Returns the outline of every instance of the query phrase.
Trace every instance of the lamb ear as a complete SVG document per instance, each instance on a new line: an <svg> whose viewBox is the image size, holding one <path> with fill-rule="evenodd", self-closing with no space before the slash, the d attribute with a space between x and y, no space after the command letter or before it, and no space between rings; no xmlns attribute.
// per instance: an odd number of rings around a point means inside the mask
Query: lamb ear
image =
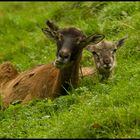
<svg viewBox="0 0 140 140"><path fill-rule="evenodd" d="M90 52L94 52L95 50L95 46L93 45L90 45L86 46L86 49Z"/></svg>
<svg viewBox="0 0 140 140"><path fill-rule="evenodd" d="M124 37L115 43L117 47L118 48L122 46L128 37L129 36L126 36Z"/></svg>

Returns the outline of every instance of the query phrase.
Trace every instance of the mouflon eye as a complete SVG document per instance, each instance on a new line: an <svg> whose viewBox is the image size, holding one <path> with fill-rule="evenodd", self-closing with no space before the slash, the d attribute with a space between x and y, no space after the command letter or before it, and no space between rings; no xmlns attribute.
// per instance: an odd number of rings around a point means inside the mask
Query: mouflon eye
<svg viewBox="0 0 140 140"><path fill-rule="evenodd" d="M63 35L59 33L58 36L58 40L61 41L63 40Z"/></svg>

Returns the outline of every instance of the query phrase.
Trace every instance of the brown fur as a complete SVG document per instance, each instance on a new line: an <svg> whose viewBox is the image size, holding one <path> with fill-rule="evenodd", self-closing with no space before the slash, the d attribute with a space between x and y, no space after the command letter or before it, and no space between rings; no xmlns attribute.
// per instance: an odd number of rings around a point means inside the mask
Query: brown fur
<svg viewBox="0 0 140 140"><path fill-rule="evenodd" d="M62 95L64 90L62 85L63 85L67 82L68 82L72 81L72 85L77 85L78 81L77 73L75 73L76 71L74 69L75 77L73 73L73 76L70 71L66 71L64 72L58 69L52 64L45 64L40 66L39 66L30 70L24 71L26 72L21 73L17 76L11 80L7 82L5 86L3 87L1 87L1 91L4 101L3 99L4 106L8 106L10 102L11 103L12 103L16 101L21 101L22 103L26 103L31 100L37 98L41 99L49 97L54 98L58 96ZM75 79L73 80L73 82L71 78Z"/></svg>
<svg viewBox="0 0 140 140"><path fill-rule="evenodd" d="M88 77L95 75L93 74L96 74L96 70L92 67L80 67L79 71L79 75L81 78L89 76Z"/></svg>
<svg viewBox="0 0 140 140"><path fill-rule="evenodd" d="M18 75L18 73L14 65L9 62L6 62L0 65L0 88L4 87L6 84L8 82L14 78ZM1 92L0 94L2 94Z"/></svg>
<svg viewBox="0 0 140 140"><path fill-rule="evenodd" d="M59 69L55 68L52 64L48 64L48 65L45 64L24 72L19 75L15 78L9 82L7 83L6 88L3 89L4 95L3 93L4 97L3 103L4 101L4 106L6 106L10 103L14 102L16 100L20 100L24 103L25 103L35 98L42 98L51 97L55 97L60 94L60 86L56 86L56 85L58 82L58 78L60 73ZM59 79L59 83L61 83L60 81Z"/></svg>
<svg viewBox="0 0 140 140"><path fill-rule="evenodd" d="M4 86L0 86L0 91L2 96L3 106L6 107L11 103L18 101L21 101L22 104L27 103L32 100L39 98L37 99L49 98L47 97L53 98L57 97L61 95L65 95L70 86L77 87L78 82L79 78L79 65L82 54L83 49L88 43L92 41L97 42L101 41L104 37L102 35L98 35L90 36L90 39L83 34L82 32L75 28L60 29L56 26L50 22L49 21L48 27L49 25L49 29L47 28L43 29L43 32L51 37L56 40L57 46L57 52L56 57L57 57L54 63L52 64L47 64L41 65L21 73L19 75L15 74L11 75L8 80L5 80ZM5 75L4 71L6 70L2 69L4 74L3 73L3 77ZM63 37L63 41L62 39L61 37ZM15 70L13 67L13 71ZM0 69L0 73L2 72ZM8 69L8 64L7 67Z"/></svg>

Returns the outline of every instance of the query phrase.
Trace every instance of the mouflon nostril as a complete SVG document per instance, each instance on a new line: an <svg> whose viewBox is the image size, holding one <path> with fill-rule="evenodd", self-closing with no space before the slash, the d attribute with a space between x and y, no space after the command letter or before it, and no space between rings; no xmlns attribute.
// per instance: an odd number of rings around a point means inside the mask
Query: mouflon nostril
<svg viewBox="0 0 140 140"><path fill-rule="evenodd" d="M60 51L59 53L59 57L61 57L63 59L68 59L70 57L70 53L67 51Z"/></svg>

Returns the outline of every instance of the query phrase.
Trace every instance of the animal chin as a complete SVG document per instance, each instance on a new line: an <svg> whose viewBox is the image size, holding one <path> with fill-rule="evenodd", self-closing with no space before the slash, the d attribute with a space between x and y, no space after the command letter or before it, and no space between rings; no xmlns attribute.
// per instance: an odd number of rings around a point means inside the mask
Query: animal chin
<svg viewBox="0 0 140 140"><path fill-rule="evenodd" d="M62 68L71 67L69 66L73 65L73 63L74 61L67 62L55 61L54 64L55 67L59 69L64 69Z"/></svg>
<svg viewBox="0 0 140 140"><path fill-rule="evenodd" d="M104 68L109 70L110 69L112 68L108 66L109 67L104 67Z"/></svg>
<svg viewBox="0 0 140 140"><path fill-rule="evenodd" d="M104 65L103 68L107 70L111 70L112 68L112 66L110 65Z"/></svg>
<svg viewBox="0 0 140 140"><path fill-rule="evenodd" d="M54 62L54 66L59 69L62 69L66 67L66 64L62 62Z"/></svg>
<svg viewBox="0 0 140 140"><path fill-rule="evenodd" d="M54 62L54 65L55 67L60 69L63 65L63 64L56 62Z"/></svg>
<svg viewBox="0 0 140 140"><path fill-rule="evenodd" d="M112 71L112 68L114 67L111 67L107 66L109 67L104 67L104 71Z"/></svg>

